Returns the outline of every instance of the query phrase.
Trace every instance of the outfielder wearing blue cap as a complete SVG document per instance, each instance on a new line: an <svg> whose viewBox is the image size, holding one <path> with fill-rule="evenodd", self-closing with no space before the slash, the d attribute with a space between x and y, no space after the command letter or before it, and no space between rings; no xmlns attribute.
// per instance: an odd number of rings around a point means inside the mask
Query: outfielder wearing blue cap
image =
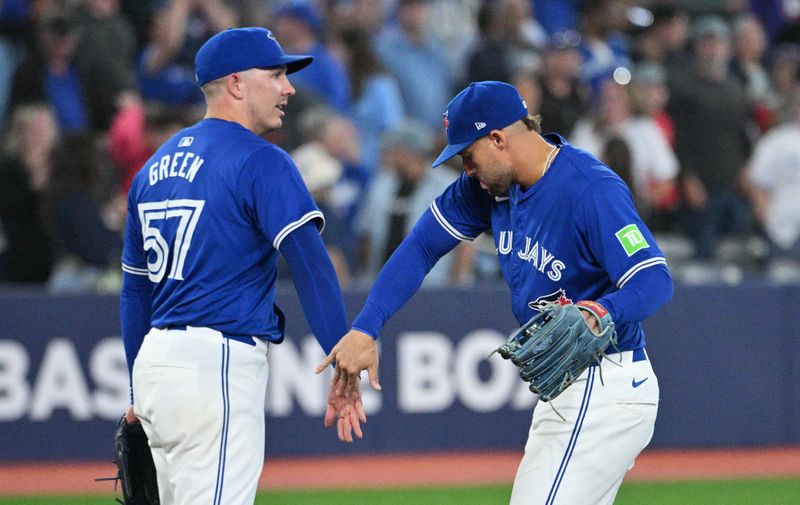
<svg viewBox="0 0 800 505"><path fill-rule="evenodd" d="M593 155L575 148L557 134L540 135L537 118L529 115L525 104L516 89L505 83L489 81L470 84L452 100L442 115L448 142L435 166L459 154L465 171L430 207L384 267L352 328L316 370L335 362L344 380L366 368L375 384L377 375L377 352L374 340L387 320L412 296L433 264L461 241L470 241L486 231L493 234L501 269L510 288L512 311L522 326L547 302L566 304L590 299L609 313L617 326L619 353L607 348L610 357L589 368L579 380L550 402L554 410L542 403L536 407L524 455L516 477L511 500L512 505L567 503L571 505L612 503L624 476L652 436L658 403L658 383L646 353L642 321L672 297L672 282L666 262L652 235L638 215L625 182ZM586 316L590 325L597 323L591 316Z"/></svg>
<svg viewBox="0 0 800 505"><path fill-rule="evenodd" d="M292 159L282 150L260 136L281 126L286 104L295 91L286 74L311 63L310 57L285 55L270 31L260 28L231 29L213 36L196 54L196 72L207 102L207 117L166 141L135 176L129 194L125 245L122 260L124 275L121 302L122 334L132 378L133 408L128 410L128 422L142 421L156 466L161 504L252 504L263 465L268 348L283 340L283 317L274 303L278 253L285 257L311 329L326 353L347 330L343 301L331 262L319 236L325 220L308 192ZM359 393L337 395L332 385L325 422L328 426L338 414L339 439L352 441L352 432L361 437L359 422L365 420Z"/></svg>

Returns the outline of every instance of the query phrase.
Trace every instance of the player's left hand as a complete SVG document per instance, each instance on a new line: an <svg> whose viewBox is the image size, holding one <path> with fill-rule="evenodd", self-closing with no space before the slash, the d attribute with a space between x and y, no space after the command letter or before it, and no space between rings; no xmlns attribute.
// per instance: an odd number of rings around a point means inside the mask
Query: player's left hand
<svg viewBox="0 0 800 505"><path fill-rule="evenodd" d="M340 441L353 443L353 432L357 438L362 438L363 434L360 423L366 423L366 417L362 402L358 376L349 378L349 387L343 389L339 386L340 378L339 374L334 374L332 379L327 401L327 408L324 421L325 427L332 427L334 419L337 419L337 433Z"/></svg>
<svg viewBox="0 0 800 505"><path fill-rule="evenodd" d="M351 329L347 334L343 336L324 360L317 366L315 373L319 374L329 366L335 364L336 369L334 373L338 376L337 382L340 395L344 395L347 390L352 390L358 382L361 370L367 370L370 384L375 389L380 391L381 387L378 380L378 373L379 361L377 345L375 339L362 331ZM355 381L350 380L355 377Z"/></svg>

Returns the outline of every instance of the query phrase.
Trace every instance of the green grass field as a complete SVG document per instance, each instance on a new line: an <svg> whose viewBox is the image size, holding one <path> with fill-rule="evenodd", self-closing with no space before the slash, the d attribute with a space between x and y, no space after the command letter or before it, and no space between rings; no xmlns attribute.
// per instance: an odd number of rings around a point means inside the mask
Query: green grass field
<svg viewBox="0 0 800 505"><path fill-rule="evenodd" d="M800 479L782 479L754 480L704 481L644 483L626 483L622 487L614 505L798 505L800 501ZM508 503L510 486L490 486L486 487L394 489L384 490L343 490L276 492L261 493L255 502L259 505L491 505ZM0 497L0 505L109 505L115 503L112 496L84 496L62 497L49 496L16 498Z"/></svg>

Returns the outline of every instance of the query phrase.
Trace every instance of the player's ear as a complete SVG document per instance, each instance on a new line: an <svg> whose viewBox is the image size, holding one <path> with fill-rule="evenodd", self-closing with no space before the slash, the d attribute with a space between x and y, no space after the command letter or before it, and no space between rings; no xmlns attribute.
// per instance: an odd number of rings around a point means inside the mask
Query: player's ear
<svg viewBox="0 0 800 505"><path fill-rule="evenodd" d="M243 93L242 84L244 79L242 73L232 73L227 76L225 82L227 90L230 93L235 97L239 99L243 98Z"/></svg>
<svg viewBox="0 0 800 505"><path fill-rule="evenodd" d="M500 130L492 130L488 135L489 139L491 143L498 147L504 146L506 142L506 138L504 133Z"/></svg>

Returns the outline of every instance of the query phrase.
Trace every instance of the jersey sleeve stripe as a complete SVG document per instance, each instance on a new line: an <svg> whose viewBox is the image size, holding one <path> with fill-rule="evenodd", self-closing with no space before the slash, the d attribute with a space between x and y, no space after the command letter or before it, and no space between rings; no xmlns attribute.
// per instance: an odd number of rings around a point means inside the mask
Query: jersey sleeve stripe
<svg viewBox="0 0 800 505"><path fill-rule="evenodd" d="M465 235L460 232L453 226L449 223L438 208L435 201L430 206L432 213L441 226L451 235L455 238L460 241L473 241L475 237L469 237Z"/></svg>
<svg viewBox="0 0 800 505"><path fill-rule="evenodd" d="M633 266L624 274L620 278L617 283L617 288L622 288L635 274L644 269L661 264L668 265L664 257L655 257L643 261Z"/></svg>
<svg viewBox="0 0 800 505"><path fill-rule="evenodd" d="M146 269L134 267L124 263L121 265L123 271L131 274L138 275L147 276L148 274L148 270Z"/></svg>
<svg viewBox="0 0 800 505"><path fill-rule="evenodd" d="M324 216L320 210L316 210L308 213L303 216L298 220L290 223L281 230L273 241L273 245L276 250L279 250L281 244L288 234L301 226L311 220L317 218L321 219L322 223L318 231L322 233L325 225Z"/></svg>

